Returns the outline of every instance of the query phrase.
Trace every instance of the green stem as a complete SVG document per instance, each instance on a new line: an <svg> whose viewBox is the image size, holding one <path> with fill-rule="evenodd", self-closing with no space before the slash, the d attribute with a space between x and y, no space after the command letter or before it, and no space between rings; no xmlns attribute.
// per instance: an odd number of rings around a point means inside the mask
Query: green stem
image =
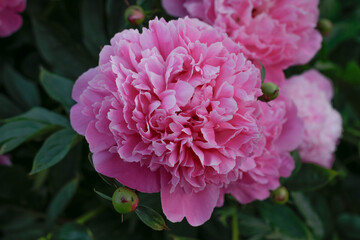
<svg viewBox="0 0 360 240"><path fill-rule="evenodd" d="M237 209L235 209L235 210L232 217L232 240L239 240L240 238L238 226Z"/></svg>
<svg viewBox="0 0 360 240"><path fill-rule="evenodd" d="M89 220L90 220L95 217L100 213L101 213L104 208L105 207L101 206L99 207L94 209L83 215L77 219L76 220L77 223L82 224L83 224Z"/></svg>

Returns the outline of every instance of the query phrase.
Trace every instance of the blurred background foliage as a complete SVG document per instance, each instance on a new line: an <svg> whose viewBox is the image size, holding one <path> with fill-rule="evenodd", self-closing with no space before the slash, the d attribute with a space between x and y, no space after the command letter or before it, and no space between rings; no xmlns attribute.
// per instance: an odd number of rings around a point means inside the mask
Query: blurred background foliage
<svg viewBox="0 0 360 240"><path fill-rule="evenodd" d="M228 195L224 207L215 210L210 221L200 227L190 227L186 221L175 224L165 221L170 230L154 231L139 220L135 213L124 215L123 222L121 215L115 212L110 202L97 195L94 189L111 196L115 188L106 184L94 170L88 159L88 147L84 139L72 130L68 118L69 110L74 102L71 98L72 85L78 76L89 68L96 66L101 47L107 44L115 33L131 26L124 20L124 12L127 7L126 2L121 0L29 0L27 8L23 14L24 24L20 31L10 37L0 40L0 154L11 154L13 166L0 166L0 240L64 240L161 239L184 240L205 239L209 240L236 239L318 239L343 240L360 239L360 4L360 0L322 0L320 4L320 18L330 20L334 28L324 36L323 46L315 58L307 65L292 67L286 71L287 77L315 67L332 80L335 88L334 106L343 116L343 136L337 149L334 170L328 170L309 164L301 164L295 152L294 157L297 167L291 178L282 182L290 192L290 199L286 205L275 204L270 200L241 205ZM148 20L156 16L172 19L162 10L160 0L128 1L140 5L146 12L145 27ZM141 205L149 206L161 214L160 195L138 193Z"/></svg>

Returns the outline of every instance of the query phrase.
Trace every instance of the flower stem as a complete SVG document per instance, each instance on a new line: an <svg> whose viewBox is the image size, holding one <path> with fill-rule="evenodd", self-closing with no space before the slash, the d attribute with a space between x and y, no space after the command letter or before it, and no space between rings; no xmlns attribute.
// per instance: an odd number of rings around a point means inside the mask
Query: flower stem
<svg viewBox="0 0 360 240"><path fill-rule="evenodd" d="M232 217L232 240L239 240L240 238L238 226L237 209L235 209L235 210Z"/></svg>

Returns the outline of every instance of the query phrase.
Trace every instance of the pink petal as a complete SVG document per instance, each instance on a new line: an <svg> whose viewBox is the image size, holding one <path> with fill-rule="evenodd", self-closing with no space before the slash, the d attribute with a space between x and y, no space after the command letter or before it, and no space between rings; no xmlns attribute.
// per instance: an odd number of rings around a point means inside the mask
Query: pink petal
<svg viewBox="0 0 360 240"><path fill-rule="evenodd" d="M125 162L119 158L117 154L107 152L106 151L96 153L92 156L95 169L100 173L111 178L115 178L124 185L142 192L148 193L159 192L160 190L160 178L158 172L153 172L148 168L144 166L142 167L137 163L131 163Z"/></svg>

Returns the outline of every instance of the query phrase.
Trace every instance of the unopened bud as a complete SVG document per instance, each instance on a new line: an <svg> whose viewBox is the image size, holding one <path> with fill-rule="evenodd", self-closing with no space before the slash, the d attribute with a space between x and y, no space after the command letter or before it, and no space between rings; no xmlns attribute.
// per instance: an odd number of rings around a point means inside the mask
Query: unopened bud
<svg viewBox="0 0 360 240"><path fill-rule="evenodd" d="M134 5L129 7L128 7L125 12L125 20L129 22L130 24L135 25L141 25L143 22L145 18L145 14L143 10L140 6Z"/></svg>
<svg viewBox="0 0 360 240"><path fill-rule="evenodd" d="M320 31L323 36L328 36L331 32L333 28L333 26L332 22L328 19L320 19L317 25L318 30Z"/></svg>
<svg viewBox="0 0 360 240"><path fill-rule="evenodd" d="M112 197L112 202L114 207L116 211L122 214L129 213L133 211L137 208L139 201L138 197L135 193L135 192L129 189L124 187L119 187L121 188L116 189Z"/></svg>
<svg viewBox="0 0 360 240"><path fill-rule="evenodd" d="M289 195L288 191L285 187L281 186L272 192L271 197L272 201L275 203L280 204L284 204L288 201L289 197Z"/></svg>
<svg viewBox="0 0 360 240"><path fill-rule="evenodd" d="M262 84L261 89L263 93L263 95L259 97L259 100L264 102L268 102L273 100L277 98L279 94L279 89L277 85L273 83L269 82L267 82Z"/></svg>

